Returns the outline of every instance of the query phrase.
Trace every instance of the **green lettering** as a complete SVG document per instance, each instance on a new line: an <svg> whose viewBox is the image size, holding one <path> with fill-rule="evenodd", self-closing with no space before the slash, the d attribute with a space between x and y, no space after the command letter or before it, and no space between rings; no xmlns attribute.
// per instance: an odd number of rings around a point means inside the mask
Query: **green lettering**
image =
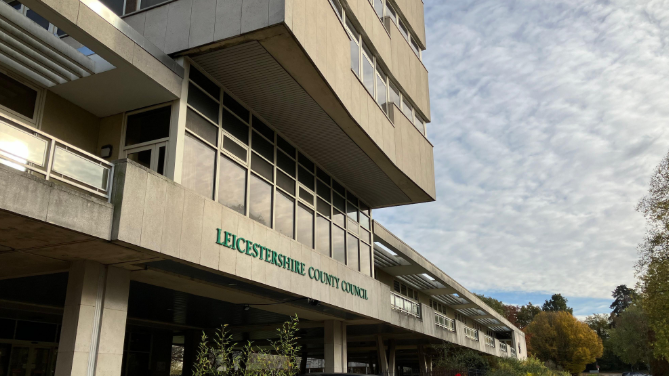
<svg viewBox="0 0 669 376"><path fill-rule="evenodd" d="M241 253L245 253L246 249L246 247L244 247L240 246L240 242L246 242L246 240L245 239L240 237L241 238L237 238L236 243L235 242L238 251Z"/></svg>
<svg viewBox="0 0 669 376"><path fill-rule="evenodd" d="M247 241L246 254L251 256L255 258L256 256L257 258L257 253L254 253L254 248L253 250L254 243L250 242L252 241Z"/></svg>
<svg viewBox="0 0 669 376"><path fill-rule="evenodd" d="M259 259L262 260L263 260L263 255L261 251L261 249L262 247L258 244L257 243L253 245L253 250L258 257L259 255Z"/></svg>
<svg viewBox="0 0 669 376"><path fill-rule="evenodd" d="M271 263L275 265L280 266L278 263L277 258L278 254L274 251L270 251L272 252L272 261Z"/></svg>
<svg viewBox="0 0 669 376"><path fill-rule="evenodd" d="M300 273L301 275L305 275L305 265L304 263L300 263Z"/></svg>
<svg viewBox="0 0 669 376"><path fill-rule="evenodd" d="M235 234L231 234L232 236L232 240L230 248L233 249L235 249L235 245L237 244L236 239L237 241L237 238Z"/></svg>
<svg viewBox="0 0 669 376"><path fill-rule="evenodd" d="M217 238L216 243L220 245L224 245L223 244L221 241L221 234L222 230L220 229L221 228L217 229Z"/></svg>
<svg viewBox="0 0 669 376"><path fill-rule="evenodd" d="M308 270L308 274L310 279L314 279L312 274L314 270L313 266L312 268L311 266Z"/></svg>

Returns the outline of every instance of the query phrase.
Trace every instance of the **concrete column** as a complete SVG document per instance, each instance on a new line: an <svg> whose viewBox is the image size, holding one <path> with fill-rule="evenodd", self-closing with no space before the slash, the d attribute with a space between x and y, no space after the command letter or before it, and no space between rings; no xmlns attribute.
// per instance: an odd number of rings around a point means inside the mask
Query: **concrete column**
<svg viewBox="0 0 669 376"><path fill-rule="evenodd" d="M324 329L325 371L327 373L343 373L347 372L347 355L346 324L340 321L332 320L327 320L324 324Z"/></svg>
<svg viewBox="0 0 669 376"><path fill-rule="evenodd" d="M129 288L129 271L87 261L74 262L70 269L55 376L120 376L123 352Z"/></svg>
<svg viewBox="0 0 669 376"><path fill-rule="evenodd" d="M394 376L396 372L396 342L394 339L390 339L392 340L389 340L388 357L388 366L389 376Z"/></svg>
<svg viewBox="0 0 669 376"><path fill-rule="evenodd" d="M377 343L378 365L378 371L383 375L388 375L388 364L385 347L382 336L378 335L377 338Z"/></svg>
<svg viewBox="0 0 669 376"><path fill-rule="evenodd" d="M424 346L421 344L418 345L419 365L419 371L421 375L427 375L428 371L427 357L426 356Z"/></svg>

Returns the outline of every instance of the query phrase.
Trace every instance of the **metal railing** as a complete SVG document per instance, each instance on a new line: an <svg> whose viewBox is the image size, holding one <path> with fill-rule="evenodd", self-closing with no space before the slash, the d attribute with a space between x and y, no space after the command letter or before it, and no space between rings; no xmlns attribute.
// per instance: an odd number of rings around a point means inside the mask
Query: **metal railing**
<svg viewBox="0 0 669 376"><path fill-rule="evenodd" d="M91 154L73 146L34 128L9 122L0 117L0 163L22 171L29 171L48 180L54 179L102 197L108 199L110 194L113 168L112 164Z"/></svg>
<svg viewBox="0 0 669 376"><path fill-rule="evenodd" d="M479 339L479 334L478 330L475 329L470 327L464 326L465 337L478 341Z"/></svg>
<svg viewBox="0 0 669 376"><path fill-rule="evenodd" d="M484 337L485 345L486 345L493 348L495 347L495 342L494 338L488 335L484 335Z"/></svg>
<svg viewBox="0 0 669 376"><path fill-rule="evenodd" d="M500 342L500 350L503 352L507 352L508 348L507 350L508 347L506 343Z"/></svg>
<svg viewBox="0 0 669 376"><path fill-rule="evenodd" d="M391 292L390 296L391 306L392 309L395 309L407 314L420 318L421 313L420 304L403 297L392 292Z"/></svg>
<svg viewBox="0 0 669 376"><path fill-rule="evenodd" d="M435 325L442 328L446 329L450 331L455 331L455 322L454 320L443 315L437 312L435 312Z"/></svg>

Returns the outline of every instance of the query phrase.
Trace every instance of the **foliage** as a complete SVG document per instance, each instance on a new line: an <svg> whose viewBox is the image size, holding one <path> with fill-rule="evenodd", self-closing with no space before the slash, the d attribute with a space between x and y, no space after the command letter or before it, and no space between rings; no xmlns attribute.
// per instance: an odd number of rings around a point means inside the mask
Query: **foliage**
<svg viewBox="0 0 669 376"><path fill-rule="evenodd" d="M518 314L520 311L520 307L515 305L505 305L504 308L504 315L507 320L513 325L517 327L520 327L518 321Z"/></svg>
<svg viewBox="0 0 669 376"><path fill-rule="evenodd" d="M474 294L481 300L490 307L501 315L504 316L505 314L504 303L492 297L486 297L485 295L481 294Z"/></svg>
<svg viewBox="0 0 669 376"><path fill-rule="evenodd" d="M269 341L275 352L271 353L256 346L250 341L241 346L234 342L226 324L216 331L212 344L205 333L203 333L193 368L193 376L296 376L299 370L298 354L301 346L297 345L298 318L296 315L277 329L279 338L275 341Z"/></svg>
<svg viewBox="0 0 669 376"><path fill-rule="evenodd" d="M485 376L526 376L531 374L533 376L566 376L570 375L566 372L552 370L545 366L545 364L535 357L530 357L523 361L513 358L494 358L491 365L491 369Z"/></svg>
<svg viewBox="0 0 669 376"><path fill-rule="evenodd" d="M443 344L435 346L438 355L434 361L433 366L435 369L454 370L460 370L475 369L485 371L489 369L489 363L487 359L478 352L468 348L457 346L455 344L444 342Z"/></svg>
<svg viewBox="0 0 669 376"><path fill-rule="evenodd" d="M549 300L546 300L542 307L542 310L548 312L555 312L564 311L573 314L573 309L567 306L568 300L560 294L553 294Z"/></svg>
<svg viewBox="0 0 669 376"><path fill-rule="evenodd" d="M652 357L652 352L649 342L649 330L647 320L643 311L637 305L632 305L618 316L615 320L616 323L615 328L609 331L610 338L608 339L607 344L611 349L621 360L630 365L634 365L638 363L642 363L648 366Z"/></svg>
<svg viewBox="0 0 669 376"><path fill-rule="evenodd" d="M641 303L644 313L646 314L648 326L652 333L651 338L653 353L656 358L669 361L669 260L657 260L650 263L647 268L645 273L641 278L641 292L642 296Z"/></svg>
<svg viewBox="0 0 669 376"><path fill-rule="evenodd" d="M609 317L609 315L603 314L595 314L586 317L584 321L592 330L594 330L601 339L604 340L608 338L608 330L611 324Z"/></svg>
<svg viewBox="0 0 669 376"><path fill-rule="evenodd" d="M571 313L561 311L557 312L543 312L537 315L525 331L531 335L528 345L528 351L543 361L551 361L572 373L578 373L585 369L586 364L594 362L597 358L602 356L603 352L602 340L597 335L588 325L576 319Z"/></svg>
<svg viewBox="0 0 669 376"><path fill-rule="evenodd" d="M636 296L636 293L634 289L630 288L623 284L616 287L616 288L612 293L612 297L614 298L614 302L610 306L613 315L618 316L628 307L632 304L633 301Z"/></svg>
<svg viewBox="0 0 669 376"><path fill-rule="evenodd" d="M528 305L521 306L517 314L517 322L519 328L524 328L528 326L533 320L535 316L539 314L543 310L538 306L536 306L531 303L526 304Z"/></svg>

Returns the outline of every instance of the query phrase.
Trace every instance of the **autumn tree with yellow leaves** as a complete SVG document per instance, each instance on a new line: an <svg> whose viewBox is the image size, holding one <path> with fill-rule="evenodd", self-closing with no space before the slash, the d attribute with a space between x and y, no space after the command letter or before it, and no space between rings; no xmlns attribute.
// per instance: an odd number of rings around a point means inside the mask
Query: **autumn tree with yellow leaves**
<svg viewBox="0 0 669 376"><path fill-rule="evenodd" d="M578 373L583 371L587 364L595 362L595 360L603 355L603 346L601 338L586 324L580 321L568 312L561 311L557 312L542 312L537 315L529 326L525 327L525 332L531 336L528 345L528 351L543 361L551 361L571 373Z"/></svg>

